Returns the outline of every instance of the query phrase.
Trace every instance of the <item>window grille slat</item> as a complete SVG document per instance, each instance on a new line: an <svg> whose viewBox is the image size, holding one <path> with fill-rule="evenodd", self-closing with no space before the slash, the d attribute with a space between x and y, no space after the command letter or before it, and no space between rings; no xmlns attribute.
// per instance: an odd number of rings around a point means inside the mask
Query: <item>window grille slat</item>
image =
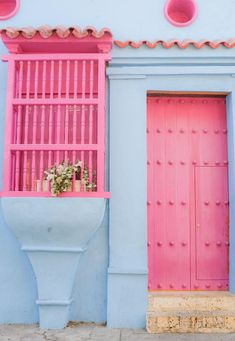
<svg viewBox="0 0 235 341"><path fill-rule="evenodd" d="M31 67L31 63L29 60L27 63L27 74L26 89L26 99L29 99L30 97L30 83Z"/></svg>
<svg viewBox="0 0 235 341"><path fill-rule="evenodd" d="M41 180L41 184L42 183L44 176L44 165L43 163L44 159L43 161L44 152L42 151L40 151L39 162L39 180Z"/></svg>
<svg viewBox="0 0 235 341"><path fill-rule="evenodd" d="M93 91L94 75L94 61L92 61L94 60L90 61L90 82L89 86L90 90L90 98L93 98Z"/></svg>
<svg viewBox="0 0 235 341"><path fill-rule="evenodd" d="M35 104L33 108L34 109L33 112L33 127L32 138L33 144L36 144L37 127L37 114L38 108Z"/></svg>
<svg viewBox="0 0 235 341"><path fill-rule="evenodd" d="M62 62L63 61L59 60L59 64L58 68L59 66L58 77L58 96L59 100L61 98L62 90L62 66L63 68Z"/></svg>
<svg viewBox="0 0 235 341"><path fill-rule="evenodd" d="M82 105L81 118L81 144L84 144L85 140L85 107L86 106Z"/></svg>
<svg viewBox="0 0 235 341"><path fill-rule="evenodd" d="M92 144L93 142L93 107L91 104L89 107L89 144Z"/></svg>
<svg viewBox="0 0 235 341"><path fill-rule="evenodd" d="M11 178L10 184L10 188L11 190L15 190L15 174L16 160L15 153L11 153L12 158L11 159L12 163L11 164L11 171L13 175Z"/></svg>
<svg viewBox="0 0 235 341"><path fill-rule="evenodd" d="M50 81L50 96L51 100L53 98L54 90L54 61L51 61L51 66Z"/></svg>
<svg viewBox="0 0 235 341"><path fill-rule="evenodd" d="M22 98L22 94L23 80L23 63L24 62L20 61L19 77L19 96L17 97Z"/></svg>
<svg viewBox="0 0 235 341"><path fill-rule="evenodd" d="M22 107L20 106L18 106L17 119L17 123L16 138L16 143L19 144L21 143L21 136L22 120Z"/></svg>
<svg viewBox="0 0 235 341"><path fill-rule="evenodd" d="M45 107L46 106L42 105L41 118L41 136L40 141L41 139L41 144L44 144L45 132Z"/></svg>
<svg viewBox="0 0 235 341"><path fill-rule="evenodd" d="M16 153L16 164L15 168L16 166L15 171L15 190L18 191L19 191L20 187L20 153L18 150Z"/></svg>
<svg viewBox="0 0 235 341"><path fill-rule="evenodd" d="M45 61L43 61L43 65L42 80L42 98L45 98L46 96L46 78L47 72L46 74L47 68L47 62Z"/></svg>
<svg viewBox="0 0 235 341"><path fill-rule="evenodd" d="M35 155L36 153L33 149L32 154L32 163L31 178L31 188L35 190L36 190L36 155Z"/></svg>
<svg viewBox="0 0 235 341"><path fill-rule="evenodd" d="M35 99L38 98L38 82L39 66L39 61L36 61L35 70L35 75L34 90L34 97Z"/></svg>
<svg viewBox="0 0 235 341"><path fill-rule="evenodd" d="M57 135L56 142L58 144L60 144L60 140L61 128L61 107L59 104L57 107L57 122L56 131Z"/></svg>
<svg viewBox="0 0 235 341"><path fill-rule="evenodd" d="M69 112L68 107L66 104L65 115L65 142L66 146L68 144L69 130ZM68 157L68 151L65 151L65 158L67 161Z"/></svg>
<svg viewBox="0 0 235 341"><path fill-rule="evenodd" d="M77 98L78 90L78 63L77 59L74 63L74 96L72 96L76 99Z"/></svg>
<svg viewBox="0 0 235 341"><path fill-rule="evenodd" d="M25 126L24 139L24 143L26 144L28 143L29 131L29 107L27 104L25 114Z"/></svg>
<svg viewBox="0 0 235 341"><path fill-rule="evenodd" d="M52 165L52 151L49 151L48 154L48 170Z"/></svg>
<svg viewBox="0 0 235 341"><path fill-rule="evenodd" d="M66 63L66 98L68 99L70 96L70 63L69 59Z"/></svg>
<svg viewBox="0 0 235 341"><path fill-rule="evenodd" d="M23 154L23 180L22 178L23 186L23 190L26 191L27 173L28 162L27 159L27 151L24 151Z"/></svg>
<svg viewBox="0 0 235 341"><path fill-rule="evenodd" d="M91 104L89 107L89 144L92 144L93 140L93 107ZM89 151L89 159L88 163L89 173L89 178L90 182L93 182L93 171L94 173L93 166L93 155L92 151Z"/></svg>
<svg viewBox="0 0 235 341"><path fill-rule="evenodd" d="M53 107L54 106L50 105L49 114L49 144L52 144L53 132Z"/></svg>
<svg viewBox="0 0 235 341"><path fill-rule="evenodd" d="M82 98L84 99L86 96L86 92L85 94L86 90L86 61L83 60L82 63Z"/></svg>
<svg viewBox="0 0 235 341"><path fill-rule="evenodd" d="M74 106L73 115L72 125L73 129L73 139L72 143L75 144L76 144L76 128L77 116L78 112L76 106Z"/></svg>
<svg viewBox="0 0 235 341"><path fill-rule="evenodd" d="M56 163L58 165L60 162L60 153L57 149L56 151L54 151Z"/></svg>

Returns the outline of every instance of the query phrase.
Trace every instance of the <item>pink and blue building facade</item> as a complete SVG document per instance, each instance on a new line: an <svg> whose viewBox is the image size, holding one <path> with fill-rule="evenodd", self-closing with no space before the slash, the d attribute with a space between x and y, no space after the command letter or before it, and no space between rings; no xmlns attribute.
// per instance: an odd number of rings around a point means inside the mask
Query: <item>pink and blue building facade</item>
<svg viewBox="0 0 235 341"><path fill-rule="evenodd" d="M63 328L70 320L88 322L107 323L108 327L141 328L146 324L148 290L214 290L235 292L235 197L235 141L234 130L235 48L234 2L228 0L226 6L220 1L189 0L136 2L132 1L115 4L104 0L98 1L30 1L0 1L1 54L0 71L0 236L0 323L39 323L42 328ZM76 185L80 179L73 178L73 190L53 198L43 176L45 169L65 159L75 162L80 158L89 171L89 181L95 183L93 190L86 190L84 183ZM200 267L199 253L210 259L211 254L216 255L208 266L210 278L205 280L202 268L200 281L193 283L193 277ZM201 201L197 193L207 194L209 199L202 199L206 207L216 203L205 217L204 209L194 212L186 209ZM222 228L211 231L207 236L199 232L199 225L220 219ZM180 254L189 260L181 282L174 281L182 262L174 257ZM214 176L214 183L223 183L215 194L210 188L206 191L204 174L208 171L208 180ZM201 114L201 121L185 119L190 111L194 116L196 105ZM165 113L161 127L155 119L160 111ZM205 149L203 143L211 144L207 154L193 152ZM155 196L161 186L155 179L164 184L162 197ZM185 174L193 174L188 186L184 185ZM178 197L185 191L195 192L195 196ZM179 154L186 146L198 146ZM169 118L178 107L175 121ZM182 238L173 230L182 228ZM196 227L189 223L196 219L200 220ZM195 256L195 269L189 261ZM166 221L169 215L174 216L174 221ZM170 268L174 258L175 272ZM212 118L206 116L209 112L215 113ZM154 170L164 164L164 170ZM180 207L174 210L178 199ZM215 248L207 254L208 247ZM189 224L191 233L186 232ZM174 149L178 142L180 149Z"/></svg>

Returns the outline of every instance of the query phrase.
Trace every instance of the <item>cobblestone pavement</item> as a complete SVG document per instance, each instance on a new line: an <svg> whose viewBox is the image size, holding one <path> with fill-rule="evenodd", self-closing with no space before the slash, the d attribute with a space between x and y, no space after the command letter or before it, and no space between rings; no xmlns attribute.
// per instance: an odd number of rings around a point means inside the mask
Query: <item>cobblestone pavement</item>
<svg viewBox="0 0 235 341"><path fill-rule="evenodd" d="M172 334L150 335L145 330L137 329L139 330L125 329L108 329L107 327L88 324L82 324L72 323L71 325L63 330L41 330L37 325L0 325L0 341L78 341L148 341L146 340L166 341L235 341L235 334Z"/></svg>

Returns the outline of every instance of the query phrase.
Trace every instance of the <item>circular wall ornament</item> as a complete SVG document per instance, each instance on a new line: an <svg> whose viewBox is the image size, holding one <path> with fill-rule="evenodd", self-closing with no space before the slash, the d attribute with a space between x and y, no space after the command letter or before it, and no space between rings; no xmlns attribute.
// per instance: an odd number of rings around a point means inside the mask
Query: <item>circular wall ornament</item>
<svg viewBox="0 0 235 341"><path fill-rule="evenodd" d="M0 0L0 20L6 20L12 17L16 14L19 9L20 4L20 0Z"/></svg>
<svg viewBox="0 0 235 341"><path fill-rule="evenodd" d="M168 0L165 6L165 15L168 21L172 24L179 27L187 26L189 25L196 19L198 12L196 1L197 0Z"/></svg>

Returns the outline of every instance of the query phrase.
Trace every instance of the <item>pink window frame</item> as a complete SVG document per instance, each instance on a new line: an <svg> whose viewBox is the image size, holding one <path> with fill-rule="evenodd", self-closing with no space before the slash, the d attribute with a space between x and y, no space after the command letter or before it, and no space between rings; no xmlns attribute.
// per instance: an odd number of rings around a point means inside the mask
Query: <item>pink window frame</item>
<svg viewBox="0 0 235 341"><path fill-rule="evenodd" d="M11 173L11 153L15 147L24 151L24 145L14 146L11 144L13 119L12 110L14 104L30 104L28 103L34 104L34 99L15 99L14 96L15 63L16 61L55 60L66 60L81 59L92 60L96 59L98 62L98 125L97 129L98 133L97 149L97 167L98 171L97 180L97 192L68 192L61 195L63 197L72 197L76 196L83 197L109 197L110 193L105 191L105 136L106 128L105 124L106 120L105 105L106 96L105 89L106 85L105 72L105 62L111 59L108 53L91 53L61 54L57 53L55 54L13 54L3 57L3 61L8 61L8 76L7 97L6 120L4 159L4 172L3 191L2 196L11 196L16 197L20 196L41 197L47 197L51 195L50 192L20 191L11 191L10 188L12 174ZM80 104L84 103L84 99L76 99L76 101L61 98L56 100L56 104L66 104L64 103ZM45 99L44 102L40 98L40 105L45 103L51 105L49 104L55 104L55 99ZM92 99L85 99L86 104L92 103ZM81 150L84 146L77 145L76 150ZM38 148L38 145L31 145L30 148ZM47 150L50 148L44 146L43 150Z"/></svg>

